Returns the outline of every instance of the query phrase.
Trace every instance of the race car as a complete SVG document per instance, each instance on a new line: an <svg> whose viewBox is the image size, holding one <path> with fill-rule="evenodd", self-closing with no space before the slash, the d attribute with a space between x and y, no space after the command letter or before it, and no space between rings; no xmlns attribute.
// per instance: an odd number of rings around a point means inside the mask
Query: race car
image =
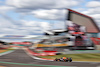
<svg viewBox="0 0 100 67"><path fill-rule="evenodd" d="M72 58L67 57L69 58L63 57L59 59L55 58L57 59L54 59L54 61L58 61L67 62L72 62Z"/></svg>

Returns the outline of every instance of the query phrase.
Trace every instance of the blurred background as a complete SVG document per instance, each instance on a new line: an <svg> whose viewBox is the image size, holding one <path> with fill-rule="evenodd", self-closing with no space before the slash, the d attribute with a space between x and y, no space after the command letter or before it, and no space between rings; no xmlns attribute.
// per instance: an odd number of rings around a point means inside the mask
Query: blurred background
<svg viewBox="0 0 100 67"><path fill-rule="evenodd" d="M42 64L46 67L48 67L44 65L48 65L51 67L50 65L57 65L64 66L69 65L69 67L73 67L74 66L79 67L83 66L81 64L86 67L93 67L91 66L95 67L95 66L99 67L100 57L100 10L100 0L0 0L0 60L1 60L0 64L4 65L2 66L9 66L9 64L7 65L5 65L5 61L6 62L12 62L11 65L13 67L13 63L23 63L22 65L25 65L25 63L30 64L36 64L36 63L41 65ZM72 58L74 62L70 63L54 62L54 63L49 61L54 61L55 58L60 58L63 57L70 57ZM42 61L36 60L36 58L44 60L46 60L47 61ZM97 62L94 64L92 64L92 62ZM8 53L7 54L7 55L4 54ZM18 59L15 58L18 57ZM28 66L31 67L31 65ZM19 65L19 67L20 67L20 64Z"/></svg>

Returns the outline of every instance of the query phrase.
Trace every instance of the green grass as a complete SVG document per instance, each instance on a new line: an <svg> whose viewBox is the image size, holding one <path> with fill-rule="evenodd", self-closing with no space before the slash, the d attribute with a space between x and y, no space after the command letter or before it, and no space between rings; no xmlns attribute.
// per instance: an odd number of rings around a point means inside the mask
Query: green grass
<svg viewBox="0 0 100 67"><path fill-rule="evenodd" d="M43 51L33 51L36 53L43 53Z"/></svg>
<svg viewBox="0 0 100 67"><path fill-rule="evenodd" d="M1 48L0 53L3 53L8 51L15 50L13 48L10 48L6 49L2 49Z"/></svg>
<svg viewBox="0 0 100 67"><path fill-rule="evenodd" d="M42 58L52 59L64 57L72 57L73 61L89 61L100 62L100 53L87 53L83 54L66 54L62 55L50 56L38 56Z"/></svg>

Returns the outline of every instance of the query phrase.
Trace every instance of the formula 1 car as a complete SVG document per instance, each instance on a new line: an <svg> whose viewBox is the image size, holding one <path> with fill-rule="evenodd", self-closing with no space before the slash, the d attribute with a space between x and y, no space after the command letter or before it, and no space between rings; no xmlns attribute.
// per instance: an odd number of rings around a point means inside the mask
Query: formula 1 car
<svg viewBox="0 0 100 67"><path fill-rule="evenodd" d="M67 62L72 62L72 58L67 57L69 58L63 57L59 59L57 59L57 58L53 60L56 61Z"/></svg>

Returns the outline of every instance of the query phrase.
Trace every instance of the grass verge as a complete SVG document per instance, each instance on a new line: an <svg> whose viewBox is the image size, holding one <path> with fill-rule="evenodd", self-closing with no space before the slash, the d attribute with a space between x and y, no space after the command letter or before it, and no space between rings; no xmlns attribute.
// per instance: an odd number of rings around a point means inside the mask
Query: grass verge
<svg viewBox="0 0 100 67"><path fill-rule="evenodd" d="M0 52L1 53L8 51L15 50L13 48L9 48L7 49L1 49Z"/></svg>
<svg viewBox="0 0 100 67"><path fill-rule="evenodd" d="M66 57L72 57L73 61L87 61L100 62L100 53L88 53L84 54L67 54L61 55L49 56L38 56L41 58L53 59L57 58Z"/></svg>

